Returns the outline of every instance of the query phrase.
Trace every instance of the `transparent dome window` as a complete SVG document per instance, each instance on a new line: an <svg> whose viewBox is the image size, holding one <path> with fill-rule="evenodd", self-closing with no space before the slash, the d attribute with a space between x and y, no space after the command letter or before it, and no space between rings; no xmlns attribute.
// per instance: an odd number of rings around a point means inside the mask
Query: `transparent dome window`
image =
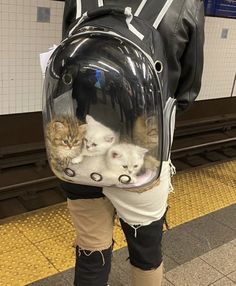
<svg viewBox="0 0 236 286"><path fill-rule="evenodd" d="M155 181L159 176L161 164L162 144L162 113L160 88L154 68L150 63L147 57L136 47L127 41L114 36L98 34L86 34L72 37L58 47L53 54L47 69L44 84L44 102L43 111L45 136L47 152L50 165L56 176L63 180L80 184L99 186L116 186L120 188L132 188L143 187Z"/></svg>

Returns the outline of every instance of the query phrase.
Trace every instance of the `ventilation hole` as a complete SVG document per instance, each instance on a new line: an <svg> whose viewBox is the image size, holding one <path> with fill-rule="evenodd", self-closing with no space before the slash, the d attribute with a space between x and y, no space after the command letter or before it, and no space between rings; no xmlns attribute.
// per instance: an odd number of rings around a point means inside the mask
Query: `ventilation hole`
<svg viewBox="0 0 236 286"><path fill-rule="evenodd" d="M161 73L163 69L163 65L162 62L158 61L156 61L155 64L155 68L157 72L157 73Z"/></svg>
<svg viewBox="0 0 236 286"><path fill-rule="evenodd" d="M98 182L102 181L103 178L101 174L94 172L92 174L91 172L90 178L95 181Z"/></svg>
<svg viewBox="0 0 236 286"><path fill-rule="evenodd" d="M71 75L67 73L68 74L64 74L62 78L63 82L67 85L70 85L72 82L72 76Z"/></svg>
<svg viewBox="0 0 236 286"><path fill-rule="evenodd" d="M74 177L75 175L75 171L69 168L66 168L64 171L65 174L70 177Z"/></svg>
<svg viewBox="0 0 236 286"><path fill-rule="evenodd" d="M119 176L118 180L123 184L129 184L131 181L131 177L127 175L123 175Z"/></svg>

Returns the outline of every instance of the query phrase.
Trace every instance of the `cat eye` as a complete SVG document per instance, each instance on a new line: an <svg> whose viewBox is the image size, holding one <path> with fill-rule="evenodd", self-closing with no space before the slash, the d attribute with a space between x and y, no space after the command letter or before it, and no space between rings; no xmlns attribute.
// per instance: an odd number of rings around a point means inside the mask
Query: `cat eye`
<svg viewBox="0 0 236 286"><path fill-rule="evenodd" d="M121 166L126 169L129 167L126 165Z"/></svg>
<svg viewBox="0 0 236 286"><path fill-rule="evenodd" d="M137 168L138 166L139 165L134 165L134 168Z"/></svg>
<svg viewBox="0 0 236 286"><path fill-rule="evenodd" d="M75 144L79 144L81 142L79 140L75 140L74 143Z"/></svg>
<svg viewBox="0 0 236 286"><path fill-rule="evenodd" d="M93 142L92 146L95 147L98 145L94 143Z"/></svg>
<svg viewBox="0 0 236 286"><path fill-rule="evenodd" d="M66 145L69 143L68 140L62 140L62 142Z"/></svg>

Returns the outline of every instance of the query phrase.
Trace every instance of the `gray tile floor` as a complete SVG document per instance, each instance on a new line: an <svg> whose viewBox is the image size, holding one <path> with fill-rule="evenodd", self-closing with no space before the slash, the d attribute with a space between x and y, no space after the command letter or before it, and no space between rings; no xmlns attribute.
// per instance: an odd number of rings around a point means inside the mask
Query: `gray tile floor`
<svg viewBox="0 0 236 286"><path fill-rule="evenodd" d="M163 239L164 264L165 270L165 278L163 282L163 286L206 286L210 285L215 286L227 286L236 285L236 204L228 207L170 230L165 233ZM114 252L113 259L112 270L110 276L110 286L130 286L129 271L129 263L127 260L128 254L127 247ZM64 272L30 284L30 286L73 286L73 273L74 269L70 269Z"/></svg>
<svg viewBox="0 0 236 286"><path fill-rule="evenodd" d="M236 285L236 281L232 275L236 269L236 248L233 243L229 242L204 254L169 271L165 275L166 279L174 285L189 286L202 285L200 286L215 285Z"/></svg>

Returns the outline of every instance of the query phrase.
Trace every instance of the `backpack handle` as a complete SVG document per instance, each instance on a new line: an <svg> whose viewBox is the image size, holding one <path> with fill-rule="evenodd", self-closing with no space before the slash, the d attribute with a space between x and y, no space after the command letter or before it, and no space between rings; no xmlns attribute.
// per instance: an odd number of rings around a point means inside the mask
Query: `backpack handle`
<svg viewBox="0 0 236 286"><path fill-rule="evenodd" d="M107 6L106 7L98 8L94 10L86 12L86 19L90 19L107 15L125 15L127 17L131 15L132 15L131 8L129 12L126 8L115 7L111 7Z"/></svg>
<svg viewBox="0 0 236 286"><path fill-rule="evenodd" d="M70 30L69 35L70 36L77 27L82 23L87 20L103 16L108 15L122 15L126 16L126 22L129 30L142 40L144 36L131 24L131 22L133 18L132 10L131 7L128 7L124 8L111 6L107 6L105 7L101 7L94 10L88 11L83 14L74 27Z"/></svg>

